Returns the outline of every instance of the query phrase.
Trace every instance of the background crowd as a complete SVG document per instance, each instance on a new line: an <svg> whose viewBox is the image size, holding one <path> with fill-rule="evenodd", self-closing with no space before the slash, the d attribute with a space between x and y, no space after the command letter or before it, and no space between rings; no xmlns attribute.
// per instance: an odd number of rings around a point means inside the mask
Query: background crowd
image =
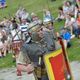
<svg viewBox="0 0 80 80"><path fill-rule="evenodd" d="M4 17L4 18L0 23L0 58L5 57L9 51L13 50L12 49L14 50L13 53L18 53L18 50L20 50L19 47L17 48L19 49L15 50L15 47L19 46L21 46L22 44L21 40L26 41L25 37L27 37L27 35L31 33L28 33L28 29L32 27L33 25L35 28L35 25L45 26L44 30L50 30L54 29L54 25L55 21L59 22L61 21L65 21L65 23L63 27L61 28L59 32L56 32L57 37L62 37L65 47L66 48L71 46L70 40L75 37L80 38L80 0L71 0L69 1L64 1L62 7L61 5L58 9L58 17L56 18L54 18L49 9L44 9L43 12L43 20L41 20L38 16L38 15L33 12L30 14L25 8L21 7L19 7L19 8L15 14L15 16L13 17L8 18ZM15 40L15 44L19 42L19 44L12 46L12 45ZM1 6L1 2L0 4ZM20 43L19 41L20 39Z"/></svg>

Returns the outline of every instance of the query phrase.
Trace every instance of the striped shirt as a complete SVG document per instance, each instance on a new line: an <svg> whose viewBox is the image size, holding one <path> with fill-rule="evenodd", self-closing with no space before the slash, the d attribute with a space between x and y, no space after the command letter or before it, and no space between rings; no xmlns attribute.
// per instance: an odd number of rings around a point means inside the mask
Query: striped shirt
<svg viewBox="0 0 80 80"><path fill-rule="evenodd" d="M20 26L20 30L23 32L27 32L28 26L28 24L24 25L22 25Z"/></svg>

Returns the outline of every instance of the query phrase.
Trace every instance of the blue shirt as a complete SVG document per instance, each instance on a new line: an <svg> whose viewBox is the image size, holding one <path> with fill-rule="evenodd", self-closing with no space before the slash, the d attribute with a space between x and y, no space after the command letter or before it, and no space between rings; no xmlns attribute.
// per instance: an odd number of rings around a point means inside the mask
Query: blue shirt
<svg viewBox="0 0 80 80"><path fill-rule="evenodd" d="M63 34L62 37L62 38L66 40L70 40L71 36L70 32L67 32Z"/></svg>
<svg viewBox="0 0 80 80"><path fill-rule="evenodd" d="M0 0L0 2L4 3L5 2L7 1L5 0Z"/></svg>

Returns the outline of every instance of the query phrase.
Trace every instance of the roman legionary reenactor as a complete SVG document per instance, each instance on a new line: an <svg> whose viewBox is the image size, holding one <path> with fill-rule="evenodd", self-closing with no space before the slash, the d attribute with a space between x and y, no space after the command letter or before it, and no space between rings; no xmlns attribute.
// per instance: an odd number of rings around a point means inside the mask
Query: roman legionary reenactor
<svg viewBox="0 0 80 80"><path fill-rule="evenodd" d="M28 43L24 43L24 44L21 49L20 53L17 60L17 75L20 76L21 75L21 71L25 71L29 74L33 73L36 79L34 80L49 80L47 76L47 74L44 63L43 59L43 55L45 54L53 51L56 50L55 41L54 37L52 32L44 26L43 28L43 26L41 27L39 26L38 28L38 25L34 32L33 31L29 37L31 39L27 39L30 40L28 42L26 41Z"/></svg>
<svg viewBox="0 0 80 80"><path fill-rule="evenodd" d="M18 55L23 42L21 38L21 32L18 28L18 25L14 19L12 22L13 30L11 32L12 39L12 43L11 47L13 51L14 55L13 54L13 58L16 58Z"/></svg>

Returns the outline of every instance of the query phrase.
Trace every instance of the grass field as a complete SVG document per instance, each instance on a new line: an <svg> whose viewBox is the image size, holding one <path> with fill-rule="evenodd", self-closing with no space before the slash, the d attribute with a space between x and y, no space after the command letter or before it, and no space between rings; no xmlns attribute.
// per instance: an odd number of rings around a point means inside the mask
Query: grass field
<svg viewBox="0 0 80 80"><path fill-rule="evenodd" d="M14 14L19 7L20 6L22 6L26 8L27 10L28 11L30 12L28 13L34 12L38 14L41 19L43 14L43 9L45 8L49 8L53 16L56 17L58 12L57 9L57 8L63 4L61 3L65 0L57 0L54 2L49 1L51 0L7 0L7 3L8 7L4 9L0 9L0 20L4 19L2 18L6 16L9 18L10 16L14 16ZM76 60L80 61L80 44L79 39L76 38L72 40L71 39L72 47L67 50L68 52L68 54L70 61L75 61ZM6 57L2 59L0 59L0 68L6 67L10 67L14 65L12 62L12 58L11 54L8 54L7 57ZM55 30L58 31L59 31L60 27L62 27L64 24L64 22L59 22L61 23L56 22L55 25Z"/></svg>

